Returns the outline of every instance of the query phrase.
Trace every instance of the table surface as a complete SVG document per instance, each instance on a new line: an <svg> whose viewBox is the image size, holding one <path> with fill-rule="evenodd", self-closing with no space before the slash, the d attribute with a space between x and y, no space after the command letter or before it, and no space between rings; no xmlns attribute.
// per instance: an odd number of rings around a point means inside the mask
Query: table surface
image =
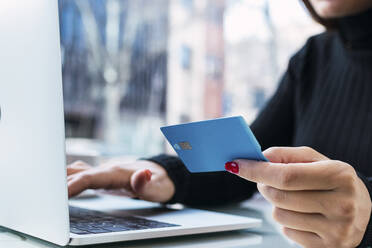
<svg viewBox="0 0 372 248"><path fill-rule="evenodd" d="M253 199L242 203L238 205L233 205L221 207L205 208L208 210L250 217L260 218L264 221L261 227L239 231L234 231L219 233L193 235L177 237L173 237L136 241L97 245L93 247L104 248L155 248L159 247L186 248L196 247L199 248L208 247L220 248L237 248L241 247L264 248L274 247L278 248L285 247L298 247L283 236L280 232L280 227L273 220L271 216L271 205L258 196ZM60 247L35 238L13 232L7 229L0 227L0 247L13 248L21 248ZM107 196L101 196L98 198L103 198L102 204L116 204L113 202L123 200L119 197ZM84 201L89 203L89 199L82 199L78 200L74 200L75 202ZM115 199L110 202L107 199Z"/></svg>

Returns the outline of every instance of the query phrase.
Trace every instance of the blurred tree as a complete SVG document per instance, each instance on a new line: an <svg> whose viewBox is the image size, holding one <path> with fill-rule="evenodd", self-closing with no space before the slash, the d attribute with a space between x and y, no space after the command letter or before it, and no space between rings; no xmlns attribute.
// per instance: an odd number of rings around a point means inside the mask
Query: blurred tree
<svg viewBox="0 0 372 248"><path fill-rule="evenodd" d="M162 116L165 110L166 70L166 56L168 23L168 0L159 0L153 1L136 0L59 0L60 10L65 100L67 136L102 137L107 143L120 143L124 137L120 136L123 120L133 123L133 115L135 119L148 114ZM97 130L84 130L84 128Z"/></svg>

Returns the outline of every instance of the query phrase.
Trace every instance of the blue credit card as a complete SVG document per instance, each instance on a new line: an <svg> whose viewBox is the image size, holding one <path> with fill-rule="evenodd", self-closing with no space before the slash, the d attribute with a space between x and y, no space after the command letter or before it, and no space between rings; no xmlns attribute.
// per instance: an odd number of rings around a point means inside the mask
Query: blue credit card
<svg viewBox="0 0 372 248"><path fill-rule="evenodd" d="M225 170L225 163L237 159L246 159L260 161L268 161L262 153L260 145L249 127L242 116L223 118L162 127L161 130L168 141L190 172L212 172Z"/></svg>

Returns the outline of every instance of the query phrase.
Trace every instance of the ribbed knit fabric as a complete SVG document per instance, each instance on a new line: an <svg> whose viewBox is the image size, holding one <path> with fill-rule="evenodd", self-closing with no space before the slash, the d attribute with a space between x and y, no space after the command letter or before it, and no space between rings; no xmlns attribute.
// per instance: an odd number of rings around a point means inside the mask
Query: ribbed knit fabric
<svg viewBox="0 0 372 248"><path fill-rule="evenodd" d="M290 59L288 71L284 75L277 91L255 121L251 127L263 149L275 146L309 146L332 159L344 161L353 166L366 185L371 195L372 189L371 183L372 171L372 9L361 14L340 19L337 31L327 32L310 38L302 49ZM204 204L222 204L242 200L250 197L256 189L256 185L228 173L221 172L217 173L195 174L190 174L178 158L165 155L161 155L149 159L162 165L167 171L171 179L175 182L176 193L170 202L179 202L191 205ZM360 247L367 247L372 245L372 226L371 222Z"/></svg>

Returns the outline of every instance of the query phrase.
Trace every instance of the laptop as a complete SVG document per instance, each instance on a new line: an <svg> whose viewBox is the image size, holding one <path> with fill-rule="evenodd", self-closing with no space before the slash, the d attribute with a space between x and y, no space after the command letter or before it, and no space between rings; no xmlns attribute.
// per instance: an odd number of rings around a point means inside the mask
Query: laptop
<svg viewBox="0 0 372 248"><path fill-rule="evenodd" d="M0 193L1 197L0 212L0 226L4 227L60 245L83 245L163 237L242 229L259 226L260 220L213 212L187 208L177 210L160 207L152 209L138 207L137 211L120 211L120 205L116 206L109 202L111 211L104 208L90 209L69 205L67 190L63 101L57 0L7 0L0 2L0 168ZM135 203L130 209L136 209Z"/></svg>

